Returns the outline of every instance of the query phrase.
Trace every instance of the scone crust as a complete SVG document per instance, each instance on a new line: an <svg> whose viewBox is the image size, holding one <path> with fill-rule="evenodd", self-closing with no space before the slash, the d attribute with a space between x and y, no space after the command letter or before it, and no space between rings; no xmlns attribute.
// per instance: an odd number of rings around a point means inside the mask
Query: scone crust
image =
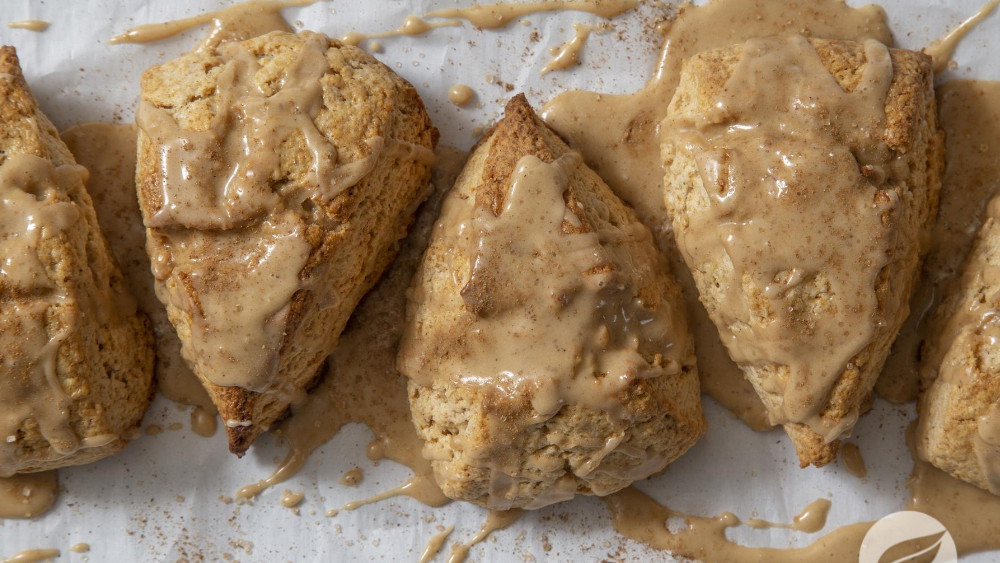
<svg viewBox="0 0 1000 563"><path fill-rule="evenodd" d="M834 426L853 417L870 393L901 324L909 312L908 298L919 274L925 241L937 209L943 163L943 135L938 126L930 58L923 53L889 48L893 73L885 104L885 124L883 140L893 157L904 165L894 167L882 188L897 193L900 205L883 219L897 233L887 262L878 275L875 288L878 322L871 342L859 351L836 380L819 416ZM742 44L699 54L684 62L681 79L669 110L671 114L699 115L722 89L742 55ZM707 199L697 195L705 192L695 156L672 143L663 143L665 202L675 233L684 233L688 227L687 214L708 204ZM866 62L864 45L849 41L809 39L827 69L845 91L852 91L860 82ZM827 441L807 425L790 422L784 426L796 448L801 466L821 466L835 460L840 440ZM699 298L716 324L722 322L720 315L721 295L713 280L727 277L731 264L693 263L687 259L699 291ZM775 365L741 366L769 410L780 409L781 395L763 390L757 383L788 367Z"/></svg>
<svg viewBox="0 0 1000 563"><path fill-rule="evenodd" d="M50 335L70 326L74 327L59 346L55 373L64 393L70 398L69 426L80 439L114 436L111 441L98 447L82 448L67 456L55 452L32 419L23 422L17 432L16 472L33 472L92 462L118 452L136 432L153 394L153 336L146 316L127 307L97 312L97 308L131 302L124 280L98 224L92 201L82 182L55 196L58 201L72 202L79 211L79 220L68 228L41 240L38 255L53 286L68 297L63 306L49 306L47 328ZM30 154L49 160L56 166L73 165L75 161L53 125L40 110L25 81L14 47L0 47L0 74L8 75L0 83L0 162L13 155ZM7 288L0 286L0 302L17 299Z"/></svg>
<svg viewBox="0 0 1000 563"><path fill-rule="evenodd" d="M561 487L570 487L578 494L609 494L632 483L619 477L646 462L655 467L641 476L648 476L685 452L706 430L701 409L692 340L685 330L676 336L682 359L680 373L631 381L618 395L626 420L625 437L589 476L580 477L571 470L606 445L605 441L621 429L608 413L581 405L566 405L546 421L518 428L510 443L490 434L491 420L521 421L534 415L530 394L515 396L498 393L488 386L464 385L442 376L429 385L409 381L411 413L419 435L425 442L424 455L432 461L437 482L448 497L491 507L491 470L471 461L465 452L473 450L503 459L504 466L518 469L506 478L510 483L504 507L523 507ZM572 150L538 118L522 94L508 102L504 117L478 142L449 197L472 198L477 206L498 213L519 161L528 154L549 163ZM446 245L442 230L450 227L439 222L413 283L401 356L419 339L447 346L449 332L458 335L472 320L459 295L466 281L470 256ZM623 204L594 172L582 163L571 177L565 197L567 206L595 229L639 222L634 211ZM683 314L679 287L670 277L650 238L645 245L632 245L635 270L629 272L644 303L663 303L676 315ZM450 306L433 308L416 296L418 292L451 295ZM427 363L448 350L422 348Z"/></svg>
<svg viewBox="0 0 1000 563"><path fill-rule="evenodd" d="M286 413L290 399L309 389L358 301L373 285L394 256L420 202L427 196L431 164L396 151L382 150L371 173L312 212L305 235L312 249L299 277L309 283L294 294L285 320L274 384L263 392L216 385L202 377L186 345L183 352L213 399L224 421L250 421L249 425L227 427L230 450L240 456L260 434ZM416 91L410 84L362 50L327 39L326 58L330 68L322 78L323 106L314 120L318 130L335 147L341 162L354 162L371 154L371 140L380 136L388 142L410 143L431 151L439 138ZM212 51L190 53L144 72L141 83L143 100L167 111L182 129L204 131L218 110L219 101L215 86L222 69L220 58ZM276 32L242 42L262 65L254 78L265 89L275 89L283 68L305 44L302 35ZM138 144L137 188L144 217L148 219L162 205L161 169L156 166L157 149L140 129ZM302 180L312 159L303 137L292 137L281 144L281 168L276 175L291 182ZM168 314L183 344L192 338L192 312L167 303ZM147 227L147 248L152 256L165 249L165 229ZM216 232L191 230L189 236L211 240ZM184 283L178 279L167 279L157 283ZM336 306L323 307L333 298Z"/></svg>
<svg viewBox="0 0 1000 563"><path fill-rule="evenodd" d="M917 451L920 457L953 476L1000 496L1000 486L989 478L977 457L975 444L980 418L986 416L992 406L1000 401L1000 353L993 341L994 336L982 326L965 325L949 326L955 316L974 308L981 313L1000 309L1000 296L993 271L1000 267L1000 220L991 213L979 231L961 277L954 282L933 316L930 339L921 350L925 363L922 367L922 391L918 403ZM961 331L949 341L949 330ZM980 318L966 319L976 323Z"/></svg>

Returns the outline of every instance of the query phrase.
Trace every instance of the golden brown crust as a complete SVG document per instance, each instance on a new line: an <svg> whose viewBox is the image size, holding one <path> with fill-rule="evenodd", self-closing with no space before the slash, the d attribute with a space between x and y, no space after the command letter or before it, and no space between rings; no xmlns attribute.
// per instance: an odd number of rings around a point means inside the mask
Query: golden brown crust
<svg viewBox="0 0 1000 563"><path fill-rule="evenodd" d="M936 214L943 161L943 135L938 126L930 59L922 53L890 48L893 73L885 104L884 141L891 153L902 165L892 167L884 184L899 196L903 209L884 218L898 234L888 262L879 274L876 283L877 315L885 321L879 324L871 341L849 363L855 367L846 370L838 377L820 414L821 418L832 425L849 420L870 394L897 332L909 312L907 299L915 283L926 246L924 241ZM671 105L671 111L700 112L721 91L742 53L742 44L699 54L685 62L680 83ZM702 180L691 155L664 144L664 157L668 170L665 182L667 207L676 232L687 228L686 208L691 190L701 190ZM864 44L848 41L810 39L824 65L847 92L859 85L866 62ZM837 440L828 442L805 424L789 423L784 426L795 446L801 465L822 466L835 459L839 444ZM721 322L718 311L722 299L713 285L724 265L714 264L689 265L699 288L700 298L715 323ZM760 381L786 368L776 364L769 366L744 366L744 372L751 381ZM774 407L776 401L758 387L765 404Z"/></svg>
<svg viewBox="0 0 1000 563"><path fill-rule="evenodd" d="M979 231L960 278L953 283L935 313L931 324L932 338L922 348L924 382L918 405L919 422L916 440L919 456L953 476L1000 496L1000 484L985 471L977 456L976 439L981 418L987 416L992 405L1000 403L1000 353L995 344L996 328L983 326L984 317L991 311L1000 310L1000 279L995 275L1000 264L1000 219L993 216L987 218Z"/></svg>
<svg viewBox="0 0 1000 563"><path fill-rule="evenodd" d="M259 435L286 413L290 398L310 387L327 355L331 352L353 308L390 262L413 219L415 209L428 192L430 166L398 150L383 149L371 173L307 216L305 238L313 249L298 276L309 283L293 295L284 326L275 386L261 392L215 385L198 374L225 420L251 421L252 425L227 428L230 450L241 455ZM434 149L438 136L414 87L362 50L329 39L326 56L330 71L322 78L323 106L314 121L318 129L335 148L340 163L359 161L373 152L369 141L376 137ZM187 131L205 130L218 109L215 88L222 66L219 58L209 53L191 53L146 71L142 78L142 99L166 110ZM255 78L263 88L275 88L283 67L304 43L297 34L273 33L243 42L262 65ZM149 138L140 132L137 183L144 216L148 217L162 205L161 179ZM279 178L298 181L307 176L312 157L304 138L292 136L281 145ZM168 305L168 313L182 342L191 342L191 312ZM166 242L159 228L148 229L150 252L166 247ZM197 302L197 291L177 278L189 297ZM216 233L191 231L191 236L212 240ZM336 307L321 306L331 299L338 301Z"/></svg>
<svg viewBox="0 0 1000 563"><path fill-rule="evenodd" d="M552 493L554 489L568 486L578 494L607 494L628 485L632 480L621 477L646 462L660 468L683 453L706 431L701 409L692 343L683 323L684 333L675 335L682 359L681 373L631 381L617 397L625 418L624 438L592 474L580 477L572 470L606 446L607 438L622 430L608 413L579 405L566 405L554 416L542 422L523 425L535 414L530 391L517 394L500 393L489 386L457 385L442 376L429 386L409 381L411 411L419 436L427 442L424 452L432 461L437 482L448 497L489 506L496 476L484 465L469 462L466 451L492 458L495 464L516 468L504 500L512 506L525 506ZM498 214L519 161L528 154L551 163L572 149L539 119L522 94L509 101L504 116L476 146L449 197L474 198L475 205ZM470 257L434 235L412 284L422 292L463 293L454 309L427 308L418 298L410 301L402 354L407 354L406 339L420 340L425 362L448 352L449 334L464 333L469 317L467 291L475 291L476 281L456 283L454 272L467 270ZM627 207L591 169L581 164L570 177L564 201L579 219L579 225L562 224L565 233L595 231L639 223L634 211ZM635 284L640 299L653 309L663 304L678 314L683 310L679 289L666 270L650 238L629 247L631 262L623 264L625 276ZM488 279L482 292L484 301L499 287L519 281ZM508 441L491 434L491 429L512 438ZM439 341L446 348L424 349Z"/></svg>
<svg viewBox="0 0 1000 563"><path fill-rule="evenodd" d="M25 421L18 431L17 472L31 472L87 463L111 455L124 447L139 424L152 398L153 338L148 321L141 313L118 309L117 304L130 301L121 273L100 230L90 197L82 182L68 187L68 192L54 196L61 201L72 202L80 212L80 219L64 231L41 240L38 255L53 285L68 298L64 306L50 306L47 313L49 334L72 327L58 349L56 372L64 393L72 398L69 416L70 426L80 439L111 435L115 438L101 447L83 448L65 457L54 451L33 420ZM57 166L76 164L72 156L60 139L55 128L38 107L22 74L14 47L0 47L0 73L9 76L0 80L0 162L14 155L31 154L48 160ZM0 286L0 304L15 298L7 287Z"/></svg>

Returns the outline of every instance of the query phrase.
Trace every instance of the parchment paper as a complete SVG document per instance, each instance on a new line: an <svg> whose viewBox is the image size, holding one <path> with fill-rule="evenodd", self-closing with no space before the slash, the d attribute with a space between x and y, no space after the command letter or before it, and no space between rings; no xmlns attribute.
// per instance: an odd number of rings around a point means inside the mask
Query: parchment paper
<svg viewBox="0 0 1000 563"><path fill-rule="evenodd" d="M403 483L409 470L388 461L374 467L363 452L372 433L353 424L315 453L298 477L263 494L251 505L226 504L218 499L269 474L285 450L268 435L241 461L227 453L222 432L207 440L189 431L189 412L160 397L147 415L145 424L183 423L183 429L139 437L124 453L87 466L60 470L61 499L49 514L33 521L0 521L0 557L31 548L58 548L67 561L237 560L242 561L415 561L438 526L455 526L451 540L468 541L485 519L485 511L459 502L434 510L404 496L326 518L325 512ZM579 88L616 93L634 91L647 80L659 49L648 23L653 6L645 6L612 22L614 31L590 36L580 68L538 75L550 56L547 50L571 38L573 22L599 23L601 19L578 11L532 15L501 30L476 30L470 25L439 29L426 36L382 39L385 51L375 55L412 82L424 98L445 144L468 149L480 127L490 124L511 94L523 90L537 107L564 89ZM709 433L661 476L637 486L677 510L706 515L730 510L742 518L758 517L786 523L810 501L821 497L833 499L827 531L842 524L877 518L904 507L911 464L902 435L914 409L877 401L874 410L862 418L854 432L870 473L861 481L837 463L823 469L799 470L789 440L779 431L756 434L706 398ZM106 39L130 26L188 16L227 4L217 0L98 0L62 1L0 0L0 23L31 18L53 22L44 34L0 27L0 42L17 46L26 75L45 112L62 130L76 123L100 120L132 121L140 72L191 47L205 30L195 30L169 40L145 45L109 45ZM532 513L471 551L471 560L508 561L664 560L669 558L614 533L604 505L594 498L580 498ZM383 31L396 28L406 15L467 3L447 0L336 0L284 11L289 22L337 37L349 31ZM917 49L977 11L982 0L885 0L884 4L899 45ZM959 67L941 76L1000 79L1000 14L993 14L966 39L955 54ZM750 545L805 545L819 535L739 528L730 536ZM458 109L447 101L447 89L462 82L478 93L472 106ZM297 516L278 502L285 488L307 495ZM356 489L337 483L342 473L356 466L364 469L364 481ZM92 545L89 554L70 553L67 548L81 541ZM1000 553L973 555L968 561L1000 561Z"/></svg>

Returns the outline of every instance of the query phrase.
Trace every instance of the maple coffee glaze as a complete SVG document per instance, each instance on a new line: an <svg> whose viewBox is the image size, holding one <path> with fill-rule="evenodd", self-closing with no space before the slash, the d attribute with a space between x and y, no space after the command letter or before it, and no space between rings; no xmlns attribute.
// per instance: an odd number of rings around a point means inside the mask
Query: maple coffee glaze
<svg viewBox="0 0 1000 563"><path fill-rule="evenodd" d="M591 26L578 23L573 25L574 33L573 37L559 47L553 47L549 52L554 56L543 68L540 72L543 75L549 72L557 70L564 70L580 64L580 55L587 39L592 31L602 29L598 26Z"/></svg>
<svg viewBox="0 0 1000 563"><path fill-rule="evenodd" d="M410 377L410 399L418 432L427 442L423 454L433 461L436 478L447 495L501 510L517 507L533 509L568 499L581 492L602 496L658 471L688 447L701 433L701 416L695 400L690 339L683 316L673 308L674 289L657 268L663 268L648 230L616 200L573 152L540 124L521 96L509 101L505 117L475 152L445 203L420 270L415 277L399 359L400 371ZM668 399L661 389L669 384L679 386ZM660 423L663 435L646 435Z"/></svg>
<svg viewBox="0 0 1000 563"><path fill-rule="evenodd" d="M441 200L454 183L467 155L463 151L439 146L435 152L437 158L432 178L433 192L421 207L408 237L403 241L397 258L379 281L359 304L327 363L327 373L318 386L300 403L292 406L292 416L276 430L289 443L289 452L278 468L269 477L239 489L237 498L248 499L296 474L306 462L311 452L334 437L345 424L356 422L366 425L375 435L367 450L368 458L374 461L386 458L409 467L414 475L403 485L392 490L395 495L408 495L427 505L438 506L447 501L434 481L430 462L421 455L423 443L417 435L410 416L405 377L397 371L395 361L405 321L406 293L440 211Z"/></svg>
<svg viewBox="0 0 1000 563"><path fill-rule="evenodd" d="M108 251L84 185L88 172L76 163L31 94L13 46L0 47L0 203L0 449L0 516L5 517L29 517L44 511L55 501L55 473L29 477L15 476L93 461L117 452L126 444L150 400L153 353L147 324L124 289L121 276Z"/></svg>
<svg viewBox="0 0 1000 563"><path fill-rule="evenodd" d="M754 428L760 430L770 426L760 400L721 344L717 330L698 301L693 281L676 250L662 195L662 166L660 160L659 131L679 79L682 61L702 51L729 46L753 38L788 33L801 33L807 36L837 39L862 40L871 37L891 46L892 36L880 6L870 5L853 8L838 0L824 0L805 2L778 2L766 0L714 0L701 6L684 5L677 8L677 16L666 28L662 50L652 78L641 90L631 94L613 95L583 91L570 91L557 96L545 106L543 116L545 121L581 152L586 162L606 180L618 196L634 207L645 224L653 230L657 242L672 260L675 274L684 287L698 356L698 367L703 390Z"/></svg>
<svg viewBox="0 0 1000 563"><path fill-rule="evenodd" d="M79 235L81 209L67 194L81 189L87 170L74 164L56 166L50 161L31 154L13 154L5 157L0 167L0 297L5 305L0 309L0 461L0 518L27 518L43 514L54 504L58 485L54 471L26 475L15 473L41 464L48 467L87 448L101 448L119 440L119 436L109 433L80 436L76 430L84 405L75 405L73 396L65 390L57 368L62 344L76 328L79 304L62 277L67 273L45 264L40 257L46 253L60 254L54 241ZM94 305L105 308L104 316L115 315L115 304L102 302ZM24 458L31 460L26 468Z"/></svg>
<svg viewBox="0 0 1000 563"><path fill-rule="evenodd" d="M280 13L283 8L310 5L319 0L245 0L219 10L205 12L191 17L159 23L139 25L111 38L108 42L112 44L127 43L144 43L162 40L196 27L208 24L212 25L211 31L198 46L199 50L212 49L224 41L241 40L259 36L274 31L292 32L292 28Z"/></svg>
<svg viewBox="0 0 1000 563"><path fill-rule="evenodd" d="M275 169L279 136L308 120L312 141L319 135L306 112L288 121L288 100L285 107L255 90L252 80L257 61L238 43L224 44L222 54L226 61L219 111L205 131L192 132L182 129L168 113L143 100L136 117L142 141L158 147L162 196L156 211L145 213L145 226L154 230L169 251L151 255L154 276L162 283L177 269L183 269L185 282L201 295L199 304L188 303L184 287L156 284L160 300L194 312L189 349L183 354L200 376L217 385L233 385L260 391L269 385L290 297L301 287L298 275L312 248L301 236L306 223L293 211L286 211L284 199L270 188L271 171ZM313 74L311 83L299 93L307 95L305 107L315 111L321 74L326 70L324 53L311 44L306 50L312 57L301 57L288 76L294 79L300 72ZM214 251L219 241L205 239L198 231L215 230L228 234L233 250L220 265ZM239 228L255 222L267 209L266 218L252 229L259 236L249 236ZM318 157L329 159L330 151L325 139L314 149ZM324 66L309 69L308 58L322 62ZM210 325L212 319L227 319L223 325ZM210 261L202 264L198 256L211 257ZM223 158L212 157L221 150Z"/></svg>
<svg viewBox="0 0 1000 563"><path fill-rule="evenodd" d="M100 448L122 440L117 434L105 432L80 437L81 417L100 407L73 403L87 391L71 378L65 383L57 370L62 344L77 330L78 314L94 315L104 323L111 323L134 313L134 305L126 294L112 298L100 290L93 295L78 295L75 283L66 278L77 273L41 261L46 252L59 257L64 251L57 246L66 238L85 237L82 219L84 212L73 197L82 191L87 171L76 164L57 165L34 154L9 154L0 165L0 289L4 304L0 312L0 364L4 372L0 380L0 476L7 477L19 471L48 467L87 448ZM29 465L25 467L22 455L30 459Z"/></svg>
<svg viewBox="0 0 1000 563"><path fill-rule="evenodd" d="M0 479L0 519L13 518L32 518L45 513L53 506L58 497L58 487L57 472L53 470L36 473L23 473Z"/></svg>
<svg viewBox="0 0 1000 563"><path fill-rule="evenodd" d="M19 428L29 419L34 420L39 433L48 441L55 455L69 456L80 448L81 444L70 419L71 399L64 391L55 369L61 343L74 328L74 316L49 312L71 299L67 292L51 281L49 271L39 258L47 239L57 237L78 221L81 212L75 204L63 195L71 184L82 184L86 172L82 167L71 165L56 167L46 160L32 154L8 155L0 166L0 284L6 298L4 307L0 311L0 346L4 375L0 379L0 477L16 473L18 452L25 446L18 440Z"/></svg>
<svg viewBox="0 0 1000 563"><path fill-rule="evenodd" d="M200 407L214 412L214 407L206 392L181 356L181 344L163 306L156 297L149 257L145 249L146 234L135 191L136 145L137 130L134 125L93 122L77 125L62 133L61 137L73 154L77 162L90 172L85 186L92 198L99 222L139 308L150 318L156 338L156 352L155 377L158 390L171 400Z"/></svg>
<svg viewBox="0 0 1000 563"><path fill-rule="evenodd" d="M646 222L657 230L659 242L669 249L671 235L660 195L658 131L677 82L682 61L701 51L786 32L799 32L808 36L858 40L873 38L891 46L891 36L882 9L875 5L853 8L837 0L809 2L759 2L744 0L713 0L703 6L684 6L665 32L664 48L654 78L639 92L620 96L577 91L562 94L546 107L545 119L577 146L620 196L636 206ZM933 282L937 285L959 267L956 263L967 250L978 221L970 223L996 184L996 138L984 138L1000 115L988 102L1000 97L980 90L979 84L951 82L942 87L942 126L948 133L947 175L942 193L942 213L948 213L947 233L934 232L931 243L942 264ZM725 529L734 523L725 518L691 516L672 511L631 487L606 498L616 530L628 537L679 556L703 560L803 562L856 559L862 539L873 523L863 522L835 529L805 548L788 550L744 547L727 539ZM996 524L999 498L955 479L917 459L910 485L914 494L909 509L925 511L942 521L955 537L960 553L999 548ZM756 395L751 391L725 394L743 379L732 362L719 363L719 357L728 359L691 286L686 293L696 311L694 325L703 389L750 423L754 421ZM676 531L664 524L670 517L682 517L687 525ZM601 128L592 127L600 115ZM982 120L991 123L983 130Z"/></svg>
<svg viewBox="0 0 1000 563"><path fill-rule="evenodd" d="M917 240L937 191L932 186L908 188L909 177L918 174L900 154L885 111L894 74L889 48L875 40L864 41L862 52L846 55L851 44L810 41L800 35L751 40L737 48L708 52L691 59L683 69L688 76L676 93L664 125L667 202L679 246L732 359L753 371L751 379L775 424L804 424L829 443L854 426L862 401L842 397L853 390L839 389L840 401L851 402L841 412L831 413L835 387L852 380L862 380L860 394L867 394L885 359L870 351L872 342L885 339L886 349L901 322L917 266ZM829 66L862 55L859 75L831 74ZM899 281L882 291L890 262Z"/></svg>
<svg viewBox="0 0 1000 563"><path fill-rule="evenodd" d="M970 391L980 393L984 396L968 406L976 415L973 421L971 436L971 446L979 468L973 476L962 474L962 477L1000 496L1000 393L996 392L1000 388L994 382L991 389L989 379L996 377L997 370L984 381L975 381L966 366L958 357L949 357L966 352L953 345L960 338L968 338L973 335L987 346L993 347L1000 343L1000 295L985 296L985 301L973 303L957 312L949 321L943 336L942 348L948 353L943 358L932 350L930 361L939 360L940 370L938 374L944 385L978 387ZM1000 288L1000 264L981 272L981 282L985 287ZM983 352L982 363L996 369L987 353ZM992 216L988 221L996 220Z"/></svg>
<svg viewBox="0 0 1000 563"><path fill-rule="evenodd" d="M532 389L532 405L541 420L551 416L564 404L578 404L613 413L621 408L617 395L631 377L655 377L679 372L684 346L674 345L673 333L685 334L665 310L651 311L635 299L633 287L617 273L626 257L615 254L615 248L647 233L640 225L629 225L616 232L564 231L564 222L580 229L580 221L562 198L575 168L581 163L575 152L548 163L529 155L519 161L499 216L481 206L470 206L461 198L446 200L439 224L456 225L448 244L470 249L472 260L461 297L477 317L472 333L459 344L459 348L432 365L403 360L402 365L418 368L407 372L420 385L431 386L436 378L459 373L464 384L494 384L503 395L518 395L525 386ZM525 285L502 283L502 291L487 291L501 280L526 280ZM661 364L650 369L648 359L662 353ZM609 374L595 381L590 375L594 373Z"/></svg>
<svg viewBox="0 0 1000 563"><path fill-rule="evenodd" d="M959 555L1000 549L1000 537L996 532L1000 527L1000 497L989 493L973 485L957 479L926 462L919 459L914 455L914 470L906 485L911 494L907 509L927 513L942 523L955 540Z"/></svg>
<svg viewBox="0 0 1000 563"><path fill-rule="evenodd" d="M929 247L920 282L911 300L911 314L900 331L876 387L880 396L894 402L901 403L916 400L920 386L921 346L938 327L933 314L949 287L962 272L962 267L985 215L987 204L1000 185L1000 160L995 156L1000 149L1000 83L974 80L949 80L936 89L940 120L945 137L946 158L937 220L930 234Z"/></svg>
<svg viewBox="0 0 1000 563"><path fill-rule="evenodd" d="M669 551L674 555L704 561L723 561L737 563L812 563L818 561L855 561L862 542L874 522L861 522L845 525L827 532L805 547L786 549L742 546L726 537L726 529L743 524L737 516L727 512L710 518L681 513L660 504L642 492L630 487L603 499L610 511L613 525L621 534L657 549ZM912 477L906 482L911 494L906 509L920 511L931 515L942 523L953 537L960 555L1000 548L1000 539L995 532L1000 524L1000 498L950 476L916 457L911 444L914 465ZM665 523L671 519L682 519L686 525L667 528Z"/></svg>
<svg viewBox="0 0 1000 563"><path fill-rule="evenodd" d="M221 61L216 113L201 131L183 128L165 111L144 100L137 115L141 143L150 143L159 154L159 203L144 210L145 224L165 249L152 255L153 275L162 282L156 286L161 300L193 313L192 334L184 354L197 373L212 384L260 391L270 386L293 294L307 287L308 277L301 273L313 249L306 236L308 209L325 204L370 172L384 147L380 136L369 142L367 155L347 163L338 162L337 150L313 123L323 104L321 80L328 70L326 51L330 40L318 34L303 31L301 49L283 70L280 89L271 92L254 80L260 66L247 44L227 41L216 48ZM307 166L309 184L321 187L318 194L309 194L307 186L290 184L274 189L275 173L284 166ZM311 155L310 163L281 163L281 145L292 135L301 135ZM198 304L190 302L192 292L198 294ZM319 303L320 307L334 307L337 302Z"/></svg>
<svg viewBox="0 0 1000 563"><path fill-rule="evenodd" d="M354 31L340 37L343 44L358 45L367 40L403 36L413 36L422 35L438 28L460 26L463 19L480 29L496 29L505 27L516 19L533 14L555 11L578 11L587 12L607 19L611 19L635 8L638 4L638 0L544 0L540 1L499 2L462 7L442 9L430 12L421 17L409 14L397 29L378 33L362 33ZM577 64L576 55L569 55L550 64L549 70L561 69ZM575 53L581 47L585 37L567 44L564 49ZM454 18L441 21L430 22L425 19ZM378 50L374 41L369 48L373 50Z"/></svg>
<svg viewBox="0 0 1000 563"><path fill-rule="evenodd" d="M922 376L926 389L920 398L920 415L916 438L920 456L950 474L1000 496L1000 359L997 355L997 347L1000 342L1000 199L994 197L987 207L985 219L967 259L962 276L956 279L932 320L928 338L924 346Z"/></svg>
<svg viewBox="0 0 1000 563"><path fill-rule="evenodd" d="M50 26L49 22L41 20L22 20L20 21L8 22L6 27L17 29L23 29L38 32L44 31Z"/></svg>
<svg viewBox="0 0 1000 563"><path fill-rule="evenodd" d="M638 0L540 0L542 1L500 2L464 7L442 9L427 13L425 17L432 18L456 18L465 19L477 27L485 29L493 29L507 26L511 21L525 16L542 12L571 10L587 12L609 20L638 6Z"/></svg>

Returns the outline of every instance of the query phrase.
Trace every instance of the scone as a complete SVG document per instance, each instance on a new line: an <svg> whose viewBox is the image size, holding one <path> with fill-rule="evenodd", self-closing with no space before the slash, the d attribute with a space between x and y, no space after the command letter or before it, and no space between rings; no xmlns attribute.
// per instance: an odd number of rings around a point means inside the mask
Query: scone
<svg viewBox="0 0 1000 563"><path fill-rule="evenodd" d="M182 354L209 392L226 426L231 450L239 456L299 398L313 381L357 303L388 265L427 191L437 134L414 87L366 53L318 34L277 32L246 40L205 47L146 71L141 80L142 98L136 122L139 127L137 185L158 294L182 343Z"/></svg>
<svg viewBox="0 0 1000 563"><path fill-rule="evenodd" d="M582 494L606 495L659 471L694 444L705 430L693 351L679 291L645 226L552 130L541 122L522 95L509 101L504 118L479 141L446 201L412 286L398 368L408 378L412 416L439 485L447 496L496 509L537 508Z"/></svg>
<svg viewBox="0 0 1000 563"><path fill-rule="evenodd" d="M917 450L920 457L953 476L1000 496L1000 348L996 345L1000 337L1000 200L995 199L989 204L987 217L978 234L961 276L951 288L933 316L931 337L923 347L922 377L924 389L919 400L919 420L917 434Z"/></svg>
<svg viewBox="0 0 1000 563"><path fill-rule="evenodd" d="M136 298L138 307L150 321L155 343L154 375L157 391L168 399L214 411L214 407L207 393L180 355L181 346L175 330L168 320L165 307L157 299L148 255L145 250L146 237L135 189L136 143L136 129L134 124L120 124L93 122L78 125L60 133L78 163L87 168L89 172L86 187L94 206L97 217L115 260L121 269L127 287Z"/></svg>
<svg viewBox="0 0 1000 563"><path fill-rule="evenodd" d="M123 449L139 424L152 396L153 343L148 321L138 312L98 225L91 199L85 189L86 170L76 164L51 122L42 114L27 85L13 47L1 47L0 56L0 292L0 477L92 462Z"/></svg>
<svg viewBox="0 0 1000 563"><path fill-rule="evenodd" d="M935 216L942 163L942 138L937 125L930 59L922 53L887 48L874 40L862 43L788 36L752 40L743 44L701 53L684 62L678 87L661 126L665 200L679 248L694 277L699 294L732 358L739 364L765 404L772 422L783 425L795 445L801 465L822 466L835 458L840 438L850 432L873 386L903 320L922 257L921 239Z"/></svg>

